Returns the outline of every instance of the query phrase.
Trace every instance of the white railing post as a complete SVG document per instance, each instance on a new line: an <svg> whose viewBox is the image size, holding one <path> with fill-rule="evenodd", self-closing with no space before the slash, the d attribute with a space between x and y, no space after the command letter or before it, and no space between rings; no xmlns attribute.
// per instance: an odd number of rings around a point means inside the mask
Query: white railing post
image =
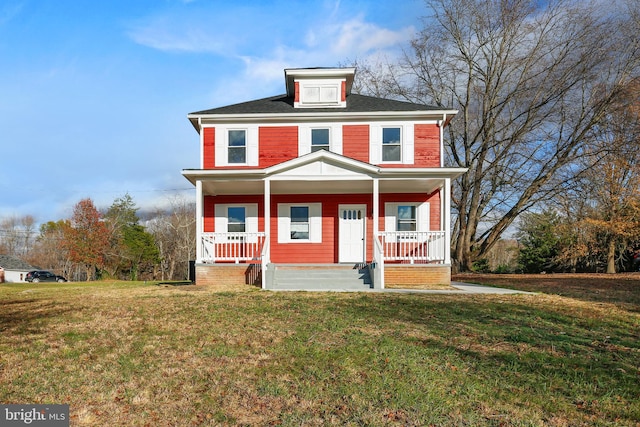
<svg viewBox="0 0 640 427"><path fill-rule="evenodd" d="M203 220L203 198L202 181L198 180L196 182L196 240L198 243L196 246L196 263L203 263L203 242L202 238Z"/></svg>
<svg viewBox="0 0 640 427"><path fill-rule="evenodd" d="M378 235L381 240L381 244L384 260L395 261L407 261L412 264L415 263L435 262L444 263L446 258L446 238L445 231L413 232L399 232L380 232Z"/></svg>
<svg viewBox="0 0 640 427"><path fill-rule="evenodd" d="M444 254L444 264L450 265L451 263L451 217L451 179L446 177L444 186L443 209L442 211L444 216L443 221L443 229L445 233L444 238L445 253Z"/></svg>
<svg viewBox="0 0 640 427"><path fill-rule="evenodd" d="M372 276L374 289L385 289L384 272L384 248L380 240L378 235L374 235L373 248L373 269Z"/></svg>

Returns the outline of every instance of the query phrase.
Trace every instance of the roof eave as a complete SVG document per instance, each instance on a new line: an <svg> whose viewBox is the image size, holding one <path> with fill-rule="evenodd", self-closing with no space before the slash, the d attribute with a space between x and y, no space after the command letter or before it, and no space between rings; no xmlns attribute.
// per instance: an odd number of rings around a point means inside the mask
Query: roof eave
<svg viewBox="0 0 640 427"><path fill-rule="evenodd" d="M241 122L270 122L285 121L326 120L344 119L349 120L365 120L373 118L380 119L391 118L389 119L412 118L418 117L424 119L430 118L437 119L448 118L447 123L458 111L456 110L411 110L407 111L399 111L347 112L343 111L319 112L272 113L219 114L189 114L187 117L198 131L199 127L198 120L205 121L210 123Z"/></svg>

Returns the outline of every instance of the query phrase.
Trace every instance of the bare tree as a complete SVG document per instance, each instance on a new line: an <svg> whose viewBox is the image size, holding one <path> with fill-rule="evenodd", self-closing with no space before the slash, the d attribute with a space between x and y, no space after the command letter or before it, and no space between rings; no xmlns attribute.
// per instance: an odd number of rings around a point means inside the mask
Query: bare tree
<svg viewBox="0 0 640 427"><path fill-rule="evenodd" d="M189 261L195 259L196 238L195 215L195 204L187 201L183 198L177 197L170 201L170 210L159 210L152 220L148 221L146 228L155 238L156 244L160 252L161 264L161 280L171 280L175 279L182 280L188 278Z"/></svg>
<svg viewBox="0 0 640 427"><path fill-rule="evenodd" d="M554 197L579 171L575 159L594 154L584 149L584 144L593 128L602 122L620 90L638 70L639 51L637 3L596 3L562 0L539 2L528 0L425 0L431 15L425 20L424 29L415 38L400 64L387 64L388 71L380 75L386 81L375 86L410 101L457 109L459 113L447 129L448 164L469 168L469 172L456 182L453 200L456 211L453 257L461 270L469 269L473 261L486 255L520 214L538 203Z"/></svg>
<svg viewBox="0 0 640 427"><path fill-rule="evenodd" d="M25 257L31 250L36 235L35 226L35 218L29 214L21 217L13 216L3 219L0 223L0 251L21 258Z"/></svg>

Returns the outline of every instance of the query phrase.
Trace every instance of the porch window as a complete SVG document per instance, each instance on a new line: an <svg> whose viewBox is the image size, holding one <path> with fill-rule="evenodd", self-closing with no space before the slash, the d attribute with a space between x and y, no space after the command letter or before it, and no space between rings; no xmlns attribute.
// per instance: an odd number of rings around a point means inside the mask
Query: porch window
<svg viewBox="0 0 640 427"><path fill-rule="evenodd" d="M227 227L227 231L231 233L232 232L246 232L246 212L245 207L228 207L228 211L227 220L228 218Z"/></svg>
<svg viewBox="0 0 640 427"><path fill-rule="evenodd" d="M416 205L398 205L396 231L417 231L417 226Z"/></svg>
<svg viewBox="0 0 640 427"><path fill-rule="evenodd" d="M278 239L278 243L322 243L322 203L279 203L277 208L278 216L277 229Z"/></svg>
<svg viewBox="0 0 640 427"><path fill-rule="evenodd" d="M315 152L323 149L329 151L330 149L330 133L328 128L324 128L322 129L311 129L311 152Z"/></svg>
<svg viewBox="0 0 640 427"><path fill-rule="evenodd" d="M246 163L246 141L247 143L246 135L246 130L228 130L228 163L233 164L242 164Z"/></svg>
<svg viewBox="0 0 640 427"><path fill-rule="evenodd" d="M309 240L310 223L309 222L309 206L292 206L290 209L290 216L291 220L290 231L290 238L293 240Z"/></svg>
<svg viewBox="0 0 640 427"><path fill-rule="evenodd" d="M401 153L402 149L401 142L401 127L384 127L382 130L382 162L401 162Z"/></svg>

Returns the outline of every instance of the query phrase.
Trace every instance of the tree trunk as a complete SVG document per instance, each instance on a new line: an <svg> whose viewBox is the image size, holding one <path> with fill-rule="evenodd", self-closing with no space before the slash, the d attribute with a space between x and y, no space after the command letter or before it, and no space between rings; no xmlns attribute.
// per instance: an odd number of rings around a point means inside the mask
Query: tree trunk
<svg viewBox="0 0 640 427"><path fill-rule="evenodd" d="M608 247L607 256L607 274L615 274L616 272L615 261L615 254L616 244L615 239L612 238L609 243Z"/></svg>

